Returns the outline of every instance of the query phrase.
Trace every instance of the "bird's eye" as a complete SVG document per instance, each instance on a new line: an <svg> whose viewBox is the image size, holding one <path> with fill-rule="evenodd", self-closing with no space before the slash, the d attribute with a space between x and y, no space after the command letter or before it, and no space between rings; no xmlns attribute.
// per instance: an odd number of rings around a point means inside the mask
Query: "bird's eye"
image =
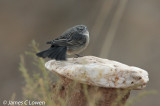
<svg viewBox="0 0 160 106"><path fill-rule="evenodd" d="M77 30L82 31L83 31L83 28L80 28Z"/></svg>

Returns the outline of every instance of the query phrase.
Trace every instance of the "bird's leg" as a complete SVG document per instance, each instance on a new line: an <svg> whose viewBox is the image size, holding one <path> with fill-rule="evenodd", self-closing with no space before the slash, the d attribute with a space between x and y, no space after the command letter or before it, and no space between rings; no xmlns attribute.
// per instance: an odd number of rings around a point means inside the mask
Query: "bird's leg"
<svg viewBox="0 0 160 106"><path fill-rule="evenodd" d="M78 57L76 58L80 57L84 57L78 54L74 54Z"/></svg>

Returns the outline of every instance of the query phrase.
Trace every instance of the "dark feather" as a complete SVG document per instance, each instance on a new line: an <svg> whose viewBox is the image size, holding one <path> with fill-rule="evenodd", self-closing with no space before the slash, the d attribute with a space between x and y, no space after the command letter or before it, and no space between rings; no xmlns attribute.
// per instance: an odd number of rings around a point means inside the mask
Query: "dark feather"
<svg viewBox="0 0 160 106"><path fill-rule="evenodd" d="M51 48L50 48L47 50L45 50L36 54L38 57L46 58L47 57L52 59L61 60L66 60L66 57L67 47L57 46L53 46L52 44Z"/></svg>

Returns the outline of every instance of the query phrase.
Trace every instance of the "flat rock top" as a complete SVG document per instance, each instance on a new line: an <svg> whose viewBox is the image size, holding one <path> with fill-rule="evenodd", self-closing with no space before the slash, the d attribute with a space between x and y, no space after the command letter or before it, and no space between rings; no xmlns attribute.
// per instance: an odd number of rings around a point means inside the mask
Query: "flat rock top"
<svg viewBox="0 0 160 106"><path fill-rule="evenodd" d="M59 61L51 60L47 62L46 62L45 66L48 70L53 71L61 75L70 79L78 81L81 83L83 83L95 86L110 88L130 88L134 87L134 89L140 89L144 88L146 84L149 80L147 71L137 67L131 66L126 65L119 62L114 61L106 59L99 58L94 56L83 56L85 57L75 58L68 58L68 60L66 61Z"/></svg>

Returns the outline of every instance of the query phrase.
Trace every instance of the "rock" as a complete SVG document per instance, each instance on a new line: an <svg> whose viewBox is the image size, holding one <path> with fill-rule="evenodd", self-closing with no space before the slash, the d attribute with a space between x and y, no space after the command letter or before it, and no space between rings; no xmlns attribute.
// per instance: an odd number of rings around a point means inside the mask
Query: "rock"
<svg viewBox="0 0 160 106"><path fill-rule="evenodd" d="M75 58L68 58L68 60L66 61L57 61L53 60L49 61L45 64L45 66L48 70L53 71L59 74L60 75L70 79L78 81L78 82L86 84L100 87L111 88L123 88L140 89L144 88L149 80L147 71L137 67L131 66L126 65L119 62L114 61L106 59L104 59L92 56L83 56L85 57Z"/></svg>

